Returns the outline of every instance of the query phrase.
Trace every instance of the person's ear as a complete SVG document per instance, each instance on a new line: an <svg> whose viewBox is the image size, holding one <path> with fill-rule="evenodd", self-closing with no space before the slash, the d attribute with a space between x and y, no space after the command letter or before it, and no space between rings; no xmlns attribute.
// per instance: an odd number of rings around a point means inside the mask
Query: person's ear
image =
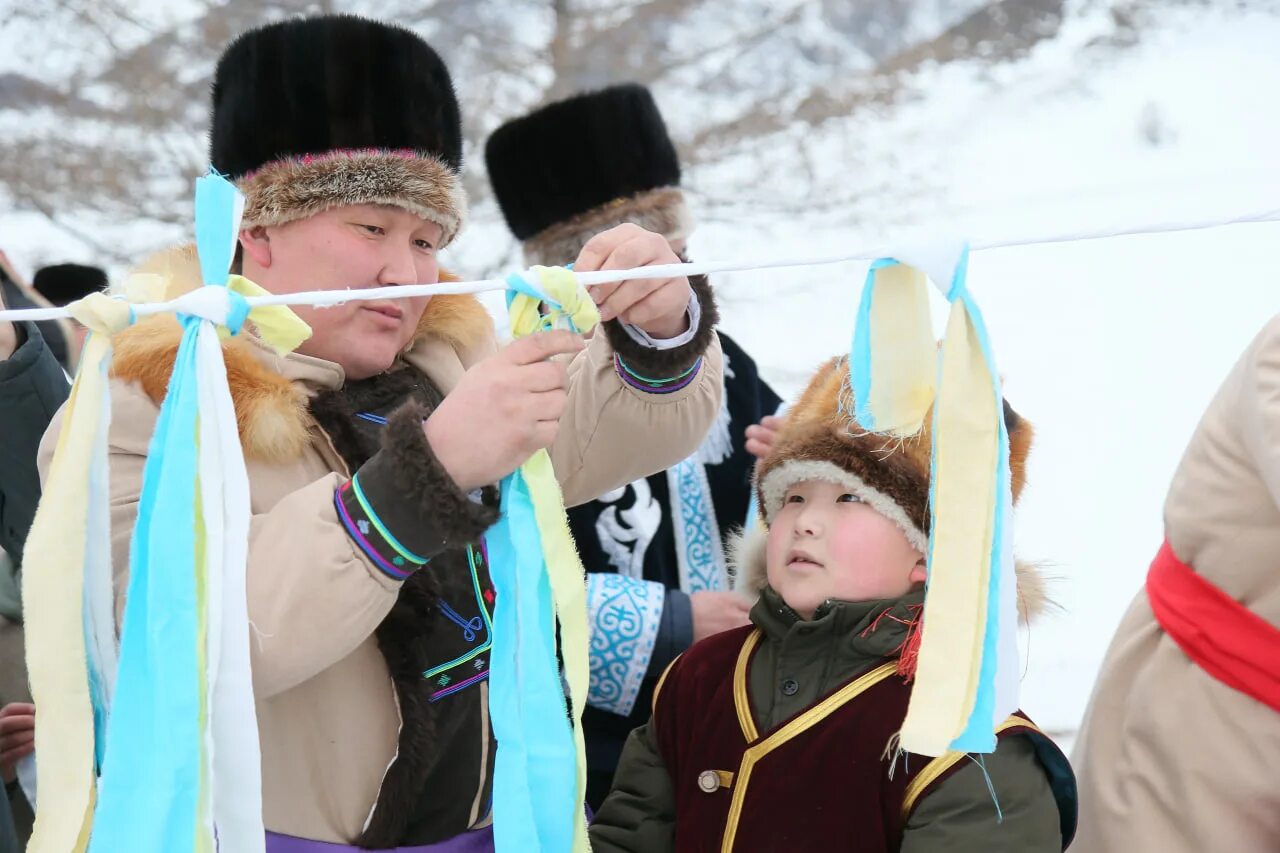
<svg viewBox="0 0 1280 853"><path fill-rule="evenodd" d="M265 227L261 226L240 230L239 240L244 256L252 259L256 266L263 268L270 268L272 261L272 254L270 238Z"/></svg>

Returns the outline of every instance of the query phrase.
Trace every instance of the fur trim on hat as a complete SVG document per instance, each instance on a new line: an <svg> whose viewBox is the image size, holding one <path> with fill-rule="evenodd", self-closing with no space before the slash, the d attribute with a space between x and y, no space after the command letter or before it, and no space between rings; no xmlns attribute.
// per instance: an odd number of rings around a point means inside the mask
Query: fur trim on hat
<svg viewBox="0 0 1280 853"><path fill-rule="evenodd" d="M772 469L761 483L761 493L767 517L772 518L780 507L788 489L800 482L814 480L827 482L845 489L898 526L915 549L923 553L928 551L928 534L917 526L898 503L854 473L824 459L787 461Z"/></svg>
<svg viewBox="0 0 1280 853"><path fill-rule="evenodd" d="M465 197L459 180L463 148L459 107L447 65L425 41L409 29L351 15L322 15L275 22L243 33L230 44L219 59L213 79L209 161L215 169L240 185L246 196L245 225L281 225L336 206L365 203L397 205L443 227L442 247L455 237L465 217Z"/></svg>
<svg viewBox="0 0 1280 853"><path fill-rule="evenodd" d="M341 151L285 159L268 164L236 182L246 197L243 227L276 226L315 215L335 207L363 204L389 205L399 207L440 226L443 232L439 248L447 246L461 229L467 213L467 200L460 178L450 166L435 157L398 152L366 151Z"/></svg>
<svg viewBox="0 0 1280 853"><path fill-rule="evenodd" d="M687 239L694 229L695 221L679 188L665 187L611 202L549 227L523 243L524 258L527 265L559 266L573 262L589 240L596 235L624 223L633 223L647 230L663 235L669 241Z"/></svg>

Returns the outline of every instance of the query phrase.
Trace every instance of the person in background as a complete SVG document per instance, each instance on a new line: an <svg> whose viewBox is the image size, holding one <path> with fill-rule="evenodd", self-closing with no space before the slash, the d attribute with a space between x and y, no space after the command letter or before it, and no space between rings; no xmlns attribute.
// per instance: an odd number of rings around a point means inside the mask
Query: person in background
<svg viewBox="0 0 1280 853"><path fill-rule="evenodd" d="M1207 407L1174 474L1163 507L1164 543L1151 543L1155 554L1144 584L1118 626L1104 660L1072 755L1080 773L1081 829L1074 850L1090 853L1237 851L1280 851L1280 576L1273 562L1280 551L1280 317L1273 317L1248 346Z"/></svg>
<svg viewBox="0 0 1280 853"><path fill-rule="evenodd" d="M63 327L59 324L0 321L0 545L0 765L11 808L0 808L0 836L4 835L3 821L7 820L19 850L31 833L32 809L16 783L15 764L31 751L34 721L25 660L22 604L20 592L25 540L40 499L41 490L36 456L42 436L69 393L69 382L61 364L44 338L43 330L50 330L65 342ZM8 307L34 307L40 303L28 297L7 258L0 252L0 311ZM18 305L11 305L8 300L17 294ZM0 851L5 851L5 841L0 840Z"/></svg>
<svg viewBox="0 0 1280 853"><path fill-rule="evenodd" d="M63 307L92 293L104 291L108 284L107 273L96 267L70 263L42 267L33 275L32 288L52 306ZM73 363L77 361L88 332L84 326L74 320L68 320L72 337L69 343L69 360Z"/></svg>
<svg viewBox="0 0 1280 853"><path fill-rule="evenodd" d="M18 309L52 307L49 302L18 274L6 255L0 250L0 298L9 308ZM42 348L47 348L62 367L70 373L74 366L70 344L74 335L69 320L43 320L34 324L43 340Z"/></svg>

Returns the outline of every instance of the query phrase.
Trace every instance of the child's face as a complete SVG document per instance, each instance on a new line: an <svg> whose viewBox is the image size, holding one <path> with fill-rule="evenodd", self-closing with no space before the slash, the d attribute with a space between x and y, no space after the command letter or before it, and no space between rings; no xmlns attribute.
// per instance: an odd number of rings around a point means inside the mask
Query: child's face
<svg viewBox="0 0 1280 853"><path fill-rule="evenodd" d="M770 585L802 618L811 619L814 612L826 599L853 601L899 598L925 579L924 556L910 544L900 527L839 486L823 481L811 480L798 483L788 490L783 503L770 526L767 543L767 577Z"/></svg>

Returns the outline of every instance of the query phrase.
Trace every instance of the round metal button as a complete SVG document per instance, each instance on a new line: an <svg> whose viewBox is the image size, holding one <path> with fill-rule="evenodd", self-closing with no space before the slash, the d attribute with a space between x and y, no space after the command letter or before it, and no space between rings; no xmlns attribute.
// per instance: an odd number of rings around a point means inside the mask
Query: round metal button
<svg viewBox="0 0 1280 853"><path fill-rule="evenodd" d="M720 779L718 774L713 770L705 770L698 776L698 783L699 787L704 793L713 793L720 788Z"/></svg>
<svg viewBox="0 0 1280 853"><path fill-rule="evenodd" d="M788 678L783 681L781 687L782 693L787 696L793 696L798 692L799 686L796 680Z"/></svg>

